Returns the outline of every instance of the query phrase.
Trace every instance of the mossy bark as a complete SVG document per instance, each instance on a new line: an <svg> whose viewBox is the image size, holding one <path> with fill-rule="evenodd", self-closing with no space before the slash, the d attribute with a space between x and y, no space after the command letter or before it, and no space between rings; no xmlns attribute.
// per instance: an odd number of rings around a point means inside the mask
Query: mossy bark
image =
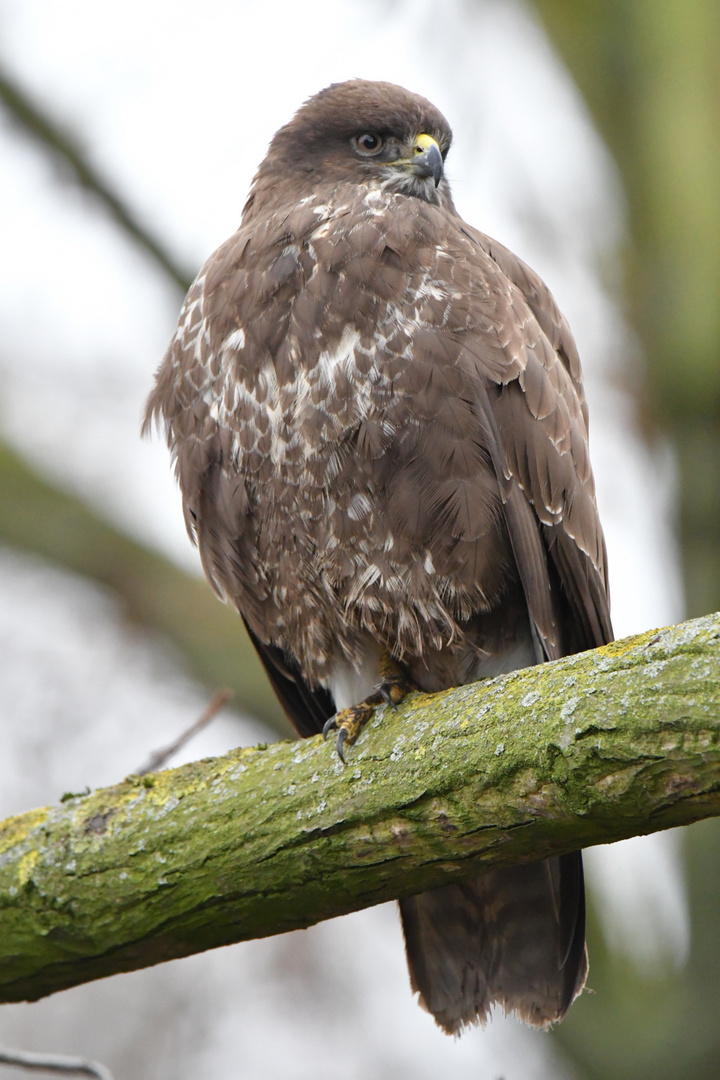
<svg viewBox="0 0 720 1080"><path fill-rule="evenodd" d="M35 999L65 987L237 941L278 933L455 880L482 866L505 865L720 815L720 614L625 640L595 651L434 696L413 695L395 712L383 706L362 733L345 768L322 738L247 749L121 784L16 817L0 825L0 1001Z"/></svg>

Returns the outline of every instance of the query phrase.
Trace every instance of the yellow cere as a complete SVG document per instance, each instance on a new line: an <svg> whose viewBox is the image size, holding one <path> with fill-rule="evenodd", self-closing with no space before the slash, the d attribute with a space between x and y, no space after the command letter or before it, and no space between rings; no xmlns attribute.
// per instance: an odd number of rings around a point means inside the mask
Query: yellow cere
<svg viewBox="0 0 720 1080"><path fill-rule="evenodd" d="M436 140L431 136L427 134L419 134L415 141L415 148L417 152L422 153L427 152L433 145L439 150L439 146Z"/></svg>

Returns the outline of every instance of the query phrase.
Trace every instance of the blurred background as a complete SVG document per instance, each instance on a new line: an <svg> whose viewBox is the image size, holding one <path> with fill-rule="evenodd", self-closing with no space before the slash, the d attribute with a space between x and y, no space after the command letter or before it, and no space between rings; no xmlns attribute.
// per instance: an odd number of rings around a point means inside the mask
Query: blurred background
<svg viewBox="0 0 720 1080"><path fill-rule="evenodd" d="M138 437L141 412L189 282L209 253L237 227L248 185L273 133L309 95L333 81L356 77L388 79L428 96L448 116L456 136L447 167L459 210L470 222L509 246L544 276L573 327L585 368L598 496L608 541L615 627L619 636L720 609L720 8L715 0L366 0L172 0L0 0L0 817L58 799L64 791L112 783L140 766L198 716L215 688L231 685L235 701L173 763L289 734L238 623L205 586L184 529L165 446ZM0 1044L100 1058L119 1080L424 1078L627 1080L715 1080L720 1071L720 828L708 823L589 852L591 992L585 993L556 1032L540 1035L503 1018L452 1041L411 1000L396 909L391 904L268 941L247 943L64 992L37 1004L0 1007Z"/></svg>

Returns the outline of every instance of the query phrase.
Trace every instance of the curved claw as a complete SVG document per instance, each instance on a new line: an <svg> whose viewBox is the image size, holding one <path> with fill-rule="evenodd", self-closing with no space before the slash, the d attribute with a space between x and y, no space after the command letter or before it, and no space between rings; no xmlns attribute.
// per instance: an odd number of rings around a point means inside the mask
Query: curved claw
<svg viewBox="0 0 720 1080"><path fill-rule="evenodd" d="M379 692L385 704L389 705L393 710L397 710L398 706L397 702L393 699L390 684L384 683L379 686Z"/></svg>
<svg viewBox="0 0 720 1080"><path fill-rule="evenodd" d="M322 730L323 737L326 741L330 731L337 729L338 733L336 743L336 751L341 761L346 764L343 749L344 744L349 736L348 730L344 727L338 727L337 718L337 714L333 714L325 723Z"/></svg>
<svg viewBox="0 0 720 1080"><path fill-rule="evenodd" d="M322 730L322 733L324 740L327 740L328 735L333 729L337 728L337 717L334 713L325 723Z"/></svg>

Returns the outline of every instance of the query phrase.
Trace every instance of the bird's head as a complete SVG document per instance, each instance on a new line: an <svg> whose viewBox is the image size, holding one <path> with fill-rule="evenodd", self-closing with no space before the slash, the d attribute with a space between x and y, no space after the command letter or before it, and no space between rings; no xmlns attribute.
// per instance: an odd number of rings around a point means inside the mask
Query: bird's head
<svg viewBox="0 0 720 1080"><path fill-rule="evenodd" d="M363 185L422 199L437 205L452 206L450 191L444 172L444 160L451 143L452 132L443 115L426 99L391 83L353 80L331 85L308 100L288 124L276 133L256 178L255 187L291 184L296 196L300 189L303 196L347 183Z"/></svg>

